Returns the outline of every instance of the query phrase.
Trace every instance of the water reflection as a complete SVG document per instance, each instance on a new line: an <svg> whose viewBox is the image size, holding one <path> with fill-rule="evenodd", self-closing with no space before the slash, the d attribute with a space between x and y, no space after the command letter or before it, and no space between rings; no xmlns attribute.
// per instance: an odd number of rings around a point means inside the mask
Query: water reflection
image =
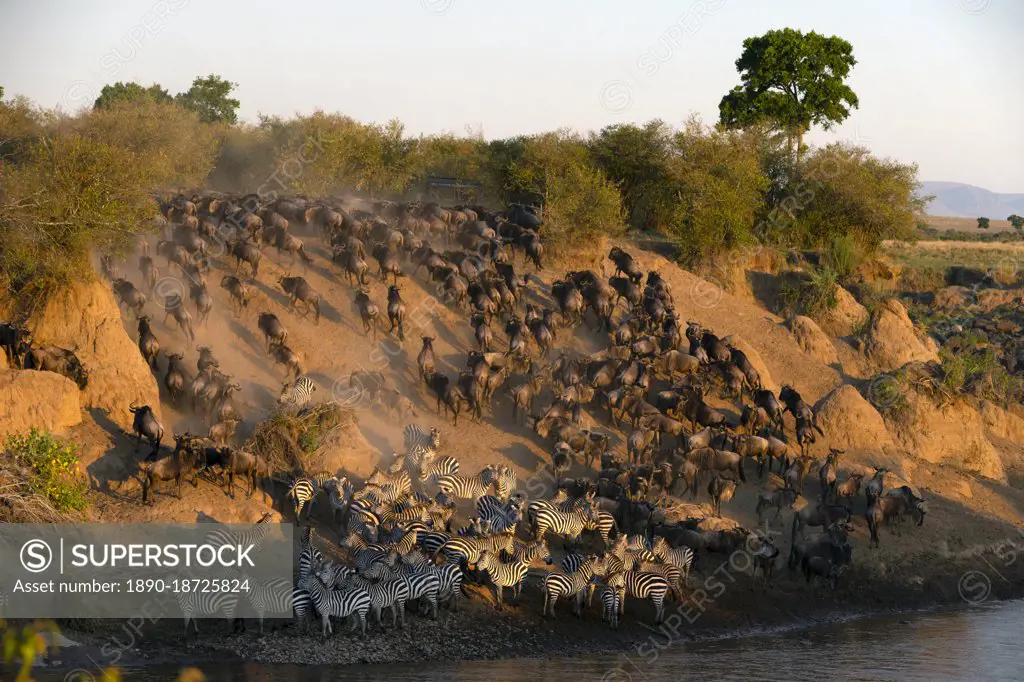
<svg viewBox="0 0 1024 682"><path fill-rule="evenodd" d="M248 663L203 668L209 682L331 682L353 680L364 682L477 682L481 680L560 680L616 682L654 682L662 680L804 680L818 682L825 680L1024 680L1024 649L1020 646L1024 601L967 610L907 617L854 622L836 626L739 639L681 645L667 650L651 665L639 657L612 656L562 660L531 660L384 666L310 667ZM126 681L143 682L174 679L176 670L125 671Z"/></svg>

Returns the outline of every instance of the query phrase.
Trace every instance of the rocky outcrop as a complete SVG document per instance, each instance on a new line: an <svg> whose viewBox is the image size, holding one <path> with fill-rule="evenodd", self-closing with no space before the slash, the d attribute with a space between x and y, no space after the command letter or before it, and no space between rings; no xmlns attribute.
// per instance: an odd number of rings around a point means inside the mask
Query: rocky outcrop
<svg viewBox="0 0 1024 682"><path fill-rule="evenodd" d="M36 344L49 344L74 350L89 373L89 383L80 396L83 408L98 408L106 412L111 420L124 428L131 428L132 416L128 409L132 402L149 405L160 415L159 391L156 380L140 354L136 344L124 330L120 311L112 293L104 282L78 283L51 298L44 307L30 318L27 323Z"/></svg>
<svg viewBox="0 0 1024 682"><path fill-rule="evenodd" d="M817 422L824 434L824 441L830 446L848 450L859 450L882 451L895 446L882 417L872 404L867 400L851 385L847 384L837 388L824 397L816 408Z"/></svg>
<svg viewBox="0 0 1024 682"><path fill-rule="evenodd" d="M789 326L800 348L812 358L826 365L832 365L838 363L838 359L836 349L831 340L811 318L804 316L796 316L790 320Z"/></svg>
<svg viewBox="0 0 1024 682"><path fill-rule="evenodd" d="M862 305L845 289L841 287L836 287L836 306L820 316L817 321L821 329L831 337L840 337L852 335L856 330L861 328L868 319L869 314L866 308Z"/></svg>
<svg viewBox="0 0 1024 682"><path fill-rule="evenodd" d="M57 373L26 370L9 370L0 373L0 438L16 433L24 433L34 427L42 430L59 433L80 423L82 418L77 384Z"/></svg>
<svg viewBox="0 0 1024 682"><path fill-rule="evenodd" d="M867 363L878 373L893 371L912 361L926 362L939 360L934 343L925 337L916 330L903 305L894 299L890 299L880 304L873 317L869 328L863 340L862 351Z"/></svg>

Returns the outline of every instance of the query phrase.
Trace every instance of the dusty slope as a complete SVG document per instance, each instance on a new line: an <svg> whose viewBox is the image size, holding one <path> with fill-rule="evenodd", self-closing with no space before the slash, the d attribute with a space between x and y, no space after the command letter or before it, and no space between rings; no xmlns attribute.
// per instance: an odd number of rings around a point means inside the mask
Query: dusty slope
<svg viewBox="0 0 1024 682"><path fill-rule="evenodd" d="M228 314L226 294L218 286L224 263L209 276L216 307L208 327L198 328L199 344L212 346L224 369L243 384L236 403L247 421L241 436L272 409L284 373L269 362L255 320L264 309L279 315L290 332L289 344L303 356L305 372L319 383L318 401L343 394L349 372L360 369L385 371L415 404L419 415L402 421L358 403L359 432L346 435L338 451L338 461L347 472L364 475L401 445L401 429L406 420L442 428L444 453L460 458L464 471L473 472L492 462L505 461L514 466L522 478L548 461L545 446L527 429L511 423L509 402L502 396L495 401L495 412L479 424L461 418L457 429L434 414L434 404L417 385L415 360L421 334L434 336L441 369L450 375L462 368L471 333L463 315L433 303L422 276L404 279L402 290L412 318L403 344L390 339L374 344L364 337L351 304L353 290L337 276L317 238L305 237L314 262L305 273L299 264L290 272L304 275L326 300L319 326L288 312L286 299L272 285L284 271L272 249L264 254L256 299L239 319ZM830 609L853 605L888 606L955 597L960 566L977 563L976 555L1007 537L1024 519L1021 491L968 476L943 466L872 448L847 451L843 469L859 471L870 465L891 467L888 487L908 482L927 495L931 509L925 526L905 530L899 539L883 533L881 549L868 551L861 496L854 502L856 563L847 589L815 605ZM815 404L842 381L839 372L808 357L781 319L744 300L734 298L655 255L639 251L627 244L645 269L658 268L672 287L680 314L725 336L738 334L758 352L777 384L791 383ZM184 488L181 502L164 487L152 507L140 507L133 443L114 424L98 415L98 424L89 420L74 431L86 450L89 473L100 493L94 515L99 520L193 521L205 515L225 521L254 519L266 506L260 495L230 502L223 491L206 482ZM733 589L715 608L719 615L705 623L753 625L764 613L764 621L792 619L795 607L808 593L801 579L786 578L784 570L767 597ZM758 482L743 486L724 512L747 528L759 525L754 510ZM165 350L185 350L180 334L162 324L162 316L150 305L156 331ZM176 411L164 402L164 420L169 432L199 427L196 418ZM564 332L557 344L589 352L603 345L583 329L571 339ZM769 528L785 557L789 549L789 511ZM539 626L530 589L525 603L503 618L527 617L531 629ZM385 286L375 279L370 284L371 298L384 308ZM635 609L622 636L638 633L633 617L648 615L645 609ZM579 633L604 627L589 613ZM821 438L811 451L820 457L830 444ZM806 492L812 499L819 492L811 476ZM545 283L565 270L539 272ZM187 351L187 363L194 369L196 350ZM134 323L125 321L126 331L135 340ZM705 571L714 570L719 557L711 557ZM603 415L587 416L604 424ZM707 505L703 489L698 501Z"/></svg>

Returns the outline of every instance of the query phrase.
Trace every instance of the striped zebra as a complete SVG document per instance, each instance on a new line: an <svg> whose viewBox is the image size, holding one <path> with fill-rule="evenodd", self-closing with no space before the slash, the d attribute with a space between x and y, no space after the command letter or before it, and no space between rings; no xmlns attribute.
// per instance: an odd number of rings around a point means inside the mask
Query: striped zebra
<svg viewBox="0 0 1024 682"><path fill-rule="evenodd" d="M654 555L660 560L678 567L683 573L684 584L688 585L690 573L694 562L695 556L692 549L684 546L675 548L671 547L664 537L659 537L655 542L652 551Z"/></svg>
<svg viewBox="0 0 1024 682"><path fill-rule="evenodd" d="M308 526L304 530L301 543L301 549L298 560L299 570L299 581L312 573L318 570L324 561L324 556L317 548L312 545L313 531L312 526Z"/></svg>
<svg viewBox="0 0 1024 682"><path fill-rule="evenodd" d="M272 528L271 522L272 516L270 512L265 512L253 526L242 530L235 530L225 527L217 528L208 532L203 543L216 547L227 545L237 545L243 547L252 545L255 551Z"/></svg>
<svg viewBox="0 0 1024 682"><path fill-rule="evenodd" d="M382 610L386 608L391 609L392 619L392 627L400 624L401 629L405 627L405 604L411 597L411 591L408 579L404 576L399 575L385 578L369 587L368 592L370 597L371 609L379 626L383 628L381 616ZM383 568L378 566L378 570Z"/></svg>
<svg viewBox="0 0 1024 682"><path fill-rule="evenodd" d="M308 505L307 519L311 516L313 505L318 495L327 483L334 478L330 473L321 472L311 476L303 476L296 479L287 493L287 497L291 499L296 520L300 520L303 509Z"/></svg>
<svg viewBox="0 0 1024 682"><path fill-rule="evenodd" d="M443 556L451 563L461 566L475 565L479 560L480 553L485 550L495 553L502 551L512 551L514 544L514 538L509 535L496 535L483 537L454 537L450 539L439 549L438 553Z"/></svg>
<svg viewBox="0 0 1024 682"><path fill-rule="evenodd" d="M429 518L428 509L430 504L419 503L408 501L399 501L395 503L381 508L378 513L378 517L383 525L388 526L394 526L401 523L415 522L424 522Z"/></svg>
<svg viewBox="0 0 1024 682"><path fill-rule="evenodd" d="M296 586L292 589L292 607L295 620L301 624L301 630L304 635L308 630L308 624L310 616L313 610L312 604L312 600L308 591L300 587Z"/></svg>
<svg viewBox="0 0 1024 682"><path fill-rule="evenodd" d="M427 430L417 424L410 424L405 427L403 432L404 440L404 447L407 455L419 460L433 458L440 446L440 432L434 426Z"/></svg>
<svg viewBox="0 0 1024 682"><path fill-rule="evenodd" d="M459 474L460 468L460 464L454 457L446 456L425 461L418 465L417 476L422 487L428 484L436 485L438 480L443 476Z"/></svg>
<svg viewBox="0 0 1024 682"><path fill-rule="evenodd" d="M678 601L682 600L681 590L683 582L683 573L680 568L671 564L662 562L640 561L636 565L635 570L641 572L656 573L663 576L668 580L673 597Z"/></svg>
<svg viewBox="0 0 1024 682"><path fill-rule="evenodd" d="M246 596L259 622L261 637L263 633L264 614L268 612L280 613L293 611L293 587L289 580L278 578L259 581L250 578L250 585ZM244 621L242 629L244 630Z"/></svg>
<svg viewBox="0 0 1024 682"><path fill-rule="evenodd" d="M490 552L485 550L480 553L480 557L476 565L477 570L482 572L494 588L496 601L496 609L500 611L504 608L503 592L506 587L513 588L513 604L518 603L519 595L532 559L526 554L514 558L508 562L504 562Z"/></svg>
<svg viewBox="0 0 1024 682"><path fill-rule="evenodd" d="M356 625L360 625L362 635L366 636L366 617L371 605L370 595L365 591L360 589L344 590L331 590L314 574L309 576L299 584L300 588L305 590L309 595L313 606L320 615L322 624L322 631L321 638L325 639L328 633L333 631L330 621L330 617L339 618L346 618L354 616L356 620L350 629L355 630Z"/></svg>
<svg viewBox="0 0 1024 682"><path fill-rule="evenodd" d="M400 563L397 569L397 573L405 577L409 584L409 600L420 599L421 611L425 605L429 608L432 618L437 619L438 599L441 588L441 583L436 566L429 562L420 552L414 550L400 557Z"/></svg>
<svg viewBox="0 0 1024 682"><path fill-rule="evenodd" d="M383 546L366 542L362 537L355 533L351 533L339 544L349 551L355 566L360 572L366 571L375 563L381 562L391 566L398 557L393 550Z"/></svg>
<svg viewBox="0 0 1024 682"><path fill-rule="evenodd" d="M660 624L664 617L664 605L665 597L672 588L668 580L661 574L631 570L622 573L624 594L637 599L651 599L655 609L655 625ZM620 605L620 615L624 614L625 599L623 598Z"/></svg>
<svg viewBox="0 0 1024 682"><path fill-rule="evenodd" d="M447 563L443 563L436 566L436 571L439 581L438 602L448 602L452 611L457 611L463 595L462 588L464 577L462 570L457 564Z"/></svg>
<svg viewBox="0 0 1024 682"><path fill-rule="evenodd" d="M606 584L601 590L602 616L603 620L608 621L612 629L618 629L618 618L621 598L620 593L620 589Z"/></svg>
<svg viewBox="0 0 1024 682"><path fill-rule="evenodd" d="M417 534L417 542L419 547L427 556L432 557L437 555L439 551L451 537L449 534L443 532L431 531L421 532Z"/></svg>
<svg viewBox="0 0 1024 682"><path fill-rule="evenodd" d="M197 636L199 635L198 620L204 617L208 618L220 614L230 622L234 622L240 594L229 592L206 592L193 590L188 592L180 591L175 593L184 621L184 636L188 637L190 621L192 623Z"/></svg>
<svg viewBox="0 0 1024 682"><path fill-rule="evenodd" d="M535 537L539 539L549 532L559 537L572 541L577 539L584 529L595 529L595 516L593 508L588 507L572 512L565 512L549 509L541 508L536 511L532 530Z"/></svg>
<svg viewBox="0 0 1024 682"><path fill-rule="evenodd" d="M315 383L308 377L304 376L300 376L290 383L285 383L277 401L278 407L285 407L294 408L300 410L308 405L312 398L312 394L316 389Z"/></svg>
<svg viewBox="0 0 1024 682"><path fill-rule="evenodd" d="M613 531L618 530L614 516L610 513L599 509L595 509L594 514L593 529L600 535L606 546Z"/></svg>
<svg viewBox="0 0 1024 682"><path fill-rule="evenodd" d="M507 501L515 491L517 486L517 478L515 473L510 467L504 466L489 465L481 473L481 479L486 485L495 485L496 495L501 501Z"/></svg>
<svg viewBox="0 0 1024 682"><path fill-rule="evenodd" d="M349 480L345 477L337 477L325 483L325 488L328 494L328 501L332 512L332 516L335 526L340 526L341 519L346 513L353 494L353 487Z"/></svg>
<svg viewBox="0 0 1024 682"><path fill-rule="evenodd" d="M487 494L492 489L492 484L484 481L482 473L471 477L457 474L449 474L436 479L441 492L456 500L475 500Z"/></svg>
<svg viewBox="0 0 1024 682"><path fill-rule="evenodd" d="M542 587L544 594L543 616L555 617L554 607L560 597L574 598L574 614L579 616L581 612L583 594L593 578L598 562L597 557L589 557L576 571L571 573L551 572L544 578Z"/></svg>
<svg viewBox="0 0 1024 682"><path fill-rule="evenodd" d="M489 521L491 532L498 533L514 533L517 525L522 518L522 514L518 506L513 503L505 503L494 496L487 495L479 499L476 504L476 510L480 519Z"/></svg>

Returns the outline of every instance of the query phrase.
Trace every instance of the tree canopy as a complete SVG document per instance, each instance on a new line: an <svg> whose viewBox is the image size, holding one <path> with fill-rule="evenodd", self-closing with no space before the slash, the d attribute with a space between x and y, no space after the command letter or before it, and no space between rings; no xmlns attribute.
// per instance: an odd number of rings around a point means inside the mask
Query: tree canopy
<svg viewBox="0 0 1024 682"><path fill-rule="evenodd" d="M1024 229L1024 217L1020 216L1016 214L1012 214L1007 217L1007 221L1011 224L1012 227L1018 230Z"/></svg>
<svg viewBox="0 0 1024 682"><path fill-rule="evenodd" d="M989 229L990 225L990 219L986 217L977 217L977 225L979 229Z"/></svg>
<svg viewBox="0 0 1024 682"><path fill-rule="evenodd" d="M94 103L94 109L101 109L108 108L117 102L137 102L148 99L157 102L172 102L172 97L167 90L155 83L147 88L136 82L118 82L112 85L105 85L102 89L99 96Z"/></svg>
<svg viewBox="0 0 1024 682"><path fill-rule="evenodd" d="M240 101L229 96L239 86L214 74L195 78L189 90L176 96L175 101L198 114L201 121L207 123L222 123L233 124L237 123L237 111L240 105Z"/></svg>
<svg viewBox="0 0 1024 682"><path fill-rule="evenodd" d="M856 62L851 44L838 36L827 37L815 32L805 34L798 30L787 28L770 31L761 36L748 38L743 42L743 52L735 64L742 82L722 98L719 106L721 123L730 126L746 126L758 123L769 122L789 135L794 147L794 156L798 159L804 134L817 124L827 129L847 118L851 109L859 106L858 97L845 81Z"/></svg>

